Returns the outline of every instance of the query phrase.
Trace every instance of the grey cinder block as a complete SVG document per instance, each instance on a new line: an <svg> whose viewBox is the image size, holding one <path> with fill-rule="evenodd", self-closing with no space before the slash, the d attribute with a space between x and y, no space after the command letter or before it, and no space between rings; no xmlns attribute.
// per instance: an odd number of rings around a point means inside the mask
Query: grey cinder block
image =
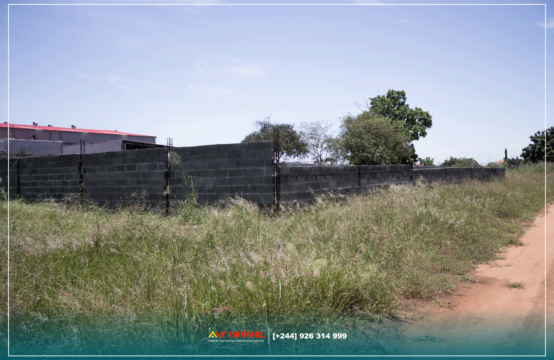
<svg viewBox="0 0 554 360"><path fill-rule="evenodd" d="M200 161L206 162L210 162L213 161L213 155L215 154L201 154L200 157Z"/></svg>
<svg viewBox="0 0 554 360"><path fill-rule="evenodd" d="M206 146L197 146L192 148L192 155L196 155L205 154L206 152Z"/></svg>
<svg viewBox="0 0 554 360"><path fill-rule="evenodd" d="M241 177L242 175L242 169L229 169L228 172L228 176L231 177Z"/></svg>
<svg viewBox="0 0 554 360"><path fill-rule="evenodd" d="M242 158L242 153L240 152L230 152L228 153L227 154L227 160L241 160Z"/></svg>

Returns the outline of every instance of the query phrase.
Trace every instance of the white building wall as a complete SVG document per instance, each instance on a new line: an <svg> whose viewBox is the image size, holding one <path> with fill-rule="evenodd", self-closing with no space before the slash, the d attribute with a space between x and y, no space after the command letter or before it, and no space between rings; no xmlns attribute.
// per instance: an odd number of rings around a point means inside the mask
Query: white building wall
<svg viewBox="0 0 554 360"><path fill-rule="evenodd" d="M88 154L93 153L111 152L118 151L122 151L122 140L114 140L116 141L111 141L95 143L86 143L84 147L84 153ZM80 154L80 145L78 144L76 145L65 145L63 148L63 154Z"/></svg>
<svg viewBox="0 0 554 360"><path fill-rule="evenodd" d="M23 150L25 154L48 155L59 155L63 154L63 141L51 141L31 140L9 139L9 150L10 154L18 154ZM0 151L8 153L8 139L0 139Z"/></svg>

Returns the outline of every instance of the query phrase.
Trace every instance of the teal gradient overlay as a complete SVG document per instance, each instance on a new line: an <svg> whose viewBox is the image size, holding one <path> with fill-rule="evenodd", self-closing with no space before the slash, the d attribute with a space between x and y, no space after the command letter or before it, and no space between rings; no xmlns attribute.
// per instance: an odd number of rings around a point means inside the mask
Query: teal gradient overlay
<svg viewBox="0 0 554 360"><path fill-rule="evenodd" d="M56 357L60 355L99 355L106 357L113 355L137 355L234 356L249 355L266 356L345 355L360 355L373 356L394 355L402 357L412 355L498 355L502 357L509 355L545 355L544 328L529 329L524 326L504 337L495 336L494 331L465 333L458 336L450 334L444 338L440 331L414 336L403 333L401 321L397 319L382 321L371 319L354 319L337 323L318 321L291 322L280 319L226 319L215 319L193 322L188 319L168 319L156 314L151 314L132 319L121 318L73 316L40 318L29 316L12 316L10 320L10 355L50 355ZM7 358L7 321L4 315L1 325L1 359ZM314 333L314 339L288 339L274 340L273 333L282 334ZM251 335L244 338L229 338L229 331L263 332L264 338L255 338ZM220 333L226 331L224 338L208 337L212 331ZM346 339L331 339L334 333L348 334ZM548 353L553 355L552 337L549 333ZM331 338L315 339L317 333L329 334Z"/></svg>
<svg viewBox="0 0 554 360"><path fill-rule="evenodd" d="M89 317L81 315L58 317L54 315L28 315L12 316L10 320L10 355L211 355L328 355L361 354L385 355L394 353L391 336L376 323L376 329L368 337L369 331L353 331L352 327L365 325L357 319L357 324L343 322L340 329L319 321L303 318L301 322L289 319L277 319L240 316L216 319L196 317L194 320L181 318L170 319L158 314L148 314L129 318L123 316L113 317L103 316ZM279 334L296 334L297 340L289 339L274 340L273 335L277 330ZM209 337L212 332L227 332L223 338ZM300 334L314 334L314 339L300 339ZM333 339L333 334L347 334L347 339ZM238 338L228 336L230 332L239 332L242 336ZM2 325L2 335L7 333L7 325L5 320ZM3 337L2 349L6 349L7 345ZM264 338L256 337L256 332L261 333ZM318 340L317 334L326 334Z"/></svg>

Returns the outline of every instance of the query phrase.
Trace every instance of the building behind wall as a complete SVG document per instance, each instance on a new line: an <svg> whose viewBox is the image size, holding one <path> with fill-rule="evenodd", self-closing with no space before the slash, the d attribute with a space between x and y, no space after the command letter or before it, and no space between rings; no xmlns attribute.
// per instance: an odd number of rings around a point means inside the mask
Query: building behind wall
<svg viewBox="0 0 554 360"><path fill-rule="evenodd" d="M10 155L26 154L39 155L59 155L63 154L63 143L60 141L27 140L16 139L0 139L0 153L7 155L9 149Z"/></svg>
<svg viewBox="0 0 554 360"><path fill-rule="evenodd" d="M40 140L47 141L61 141L65 145L79 145L81 140L89 143L93 143L117 140L128 140L146 143L156 144L156 136L141 135L122 132L115 130L102 130L80 129L75 126L69 128L55 127L51 125L45 126L39 126L36 122L35 125L25 125L9 124L9 135L8 132L8 124L4 123L0 125L0 139Z"/></svg>
<svg viewBox="0 0 554 360"><path fill-rule="evenodd" d="M83 154L101 153L118 151L137 150L155 148L164 148L164 146L151 143L146 143L134 141L126 140L115 140L111 141L102 142L94 143L86 143L81 148L81 144L69 145L63 145L63 154L78 154L82 152Z"/></svg>
<svg viewBox="0 0 554 360"><path fill-rule="evenodd" d="M158 147L155 136L126 133L115 130L104 130L78 129L75 125L70 128L55 127L51 125L45 126L39 126L36 122L31 125L4 124L0 124L0 152L7 153L9 140L10 155L22 152L28 155L50 155L73 154L80 152L80 145L82 141L89 144L89 153L140 149Z"/></svg>

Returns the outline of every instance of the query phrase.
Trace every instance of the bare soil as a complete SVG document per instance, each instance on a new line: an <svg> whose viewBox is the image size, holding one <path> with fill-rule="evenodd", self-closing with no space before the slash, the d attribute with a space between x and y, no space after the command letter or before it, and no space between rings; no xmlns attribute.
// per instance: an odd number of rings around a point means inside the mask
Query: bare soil
<svg viewBox="0 0 554 360"><path fill-rule="evenodd" d="M498 259L488 264L480 265L466 275L477 282L467 281L460 282L452 295L445 297L434 303L415 301L404 301L399 316L403 323L401 329L404 338L399 349L402 354L502 354L539 355L545 353L545 321L551 334L554 329L554 230L553 205L548 205L546 211L541 211L520 239L523 245L504 248L497 255ZM521 284L523 288L509 287L510 284ZM554 339L548 334L550 344Z"/></svg>

